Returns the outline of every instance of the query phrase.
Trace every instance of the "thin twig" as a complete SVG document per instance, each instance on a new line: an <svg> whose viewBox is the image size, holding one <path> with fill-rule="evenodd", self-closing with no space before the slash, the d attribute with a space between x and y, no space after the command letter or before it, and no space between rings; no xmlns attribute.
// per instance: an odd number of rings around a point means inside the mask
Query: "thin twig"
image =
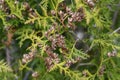
<svg viewBox="0 0 120 80"><path fill-rule="evenodd" d="M84 66L93 65L95 64L89 63L79 63L76 67L75 69L77 69L81 66Z"/></svg>
<svg viewBox="0 0 120 80"><path fill-rule="evenodd" d="M111 33L112 34L117 33L120 29L120 27L118 28Z"/></svg>

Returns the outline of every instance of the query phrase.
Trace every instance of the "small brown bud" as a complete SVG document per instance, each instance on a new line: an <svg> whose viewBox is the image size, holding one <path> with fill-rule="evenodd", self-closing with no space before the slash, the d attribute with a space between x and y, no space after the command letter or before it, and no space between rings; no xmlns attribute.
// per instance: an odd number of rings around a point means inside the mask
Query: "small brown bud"
<svg viewBox="0 0 120 80"><path fill-rule="evenodd" d="M38 72L33 72L32 75L32 77L37 78L39 76Z"/></svg>
<svg viewBox="0 0 120 80"><path fill-rule="evenodd" d="M107 54L108 57L111 57L111 53L109 51Z"/></svg>
<svg viewBox="0 0 120 80"><path fill-rule="evenodd" d="M76 16L77 12L76 12L70 17L75 18Z"/></svg>
<svg viewBox="0 0 120 80"><path fill-rule="evenodd" d="M66 7L66 12L70 12L72 10L68 7Z"/></svg>
<svg viewBox="0 0 120 80"><path fill-rule="evenodd" d="M51 14L54 15L56 14L55 10L51 10Z"/></svg>
<svg viewBox="0 0 120 80"><path fill-rule="evenodd" d="M29 10L30 8L29 4L26 2L25 3L24 1L23 6L25 9L25 10Z"/></svg>
<svg viewBox="0 0 120 80"><path fill-rule="evenodd" d="M85 70L82 72L82 73L85 78L88 74Z"/></svg>
<svg viewBox="0 0 120 80"><path fill-rule="evenodd" d="M23 58L22 61L23 64L27 63L27 60Z"/></svg>
<svg viewBox="0 0 120 80"><path fill-rule="evenodd" d="M103 65L102 65L99 71L99 75L103 75L105 71L106 67Z"/></svg>
<svg viewBox="0 0 120 80"><path fill-rule="evenodd" d="M68 22L72 22L74 20L72 18L68 18Z"/></svg>
<svg viewBox="0 0 120 80"><path fill-rule="evenodd" d="M19 1L17 0L15 0L14 5L15 3L15 5L19 3Z"/></svg>
<svg viewBox="0 0 120 80"><path fill-rule="evenodd" d="M63 16L64 13L60 10L58 14L61 16Z"/></svg>
<svg viewBox="0 0 120 80"><path fill-rule="evenodd" d="M5 1L4 0L0 0L0 4L3 4Z"/></svg>
<svg viewBox="0 0 120 80"><path fill-rule="evenodd" d="M112 56L116 56L117 55L117 51L115 50L113 51L112 52Z"/></svg>

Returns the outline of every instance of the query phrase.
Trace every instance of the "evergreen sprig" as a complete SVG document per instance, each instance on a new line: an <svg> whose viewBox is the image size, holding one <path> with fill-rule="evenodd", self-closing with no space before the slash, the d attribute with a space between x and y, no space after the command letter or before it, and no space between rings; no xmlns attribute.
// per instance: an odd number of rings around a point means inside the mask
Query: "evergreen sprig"
<svg viewBox="0 0 120 80"><path fill-rule="evenodd" d="M5 80L15 80L13 79L20 80L32 80L36 79L43 80L62 80L60 79L67 80L119 80L120 78L119 73L120 75L120 62L119 64L120 56L120 40L119 27L117 27L119 23L111 27L111 25L116 23L112 23L112 16L118 14L118 18L115 20L117 23L120 16L116 11L118 7L119 0L33 0L29 1L21 0L1 0L0 3L0 54L0 80L4 79ZM86 32L85 33L86 37L82 40L78 40L76 36L82 35L75 32L80 28L84 28ZM86 50L76 48L76 44L80 42L79 46L86 47L83 44L87 45ZM2 59L9 58L11 67ZM10 34L14 34L11 38Z"/></svg>

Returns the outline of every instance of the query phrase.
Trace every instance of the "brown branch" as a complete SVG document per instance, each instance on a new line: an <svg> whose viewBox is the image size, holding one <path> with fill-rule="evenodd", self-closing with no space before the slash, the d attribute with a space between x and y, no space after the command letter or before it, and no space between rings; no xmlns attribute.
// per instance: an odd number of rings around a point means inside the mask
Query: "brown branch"
<svg viewBox="0 0 120 80"><path fill-rule="evenodd" d="M6 52L6 57L7 63L11 68L11 55L10 57L11 51L9 47L7 47L5 48Z"/></svg>
<svg viewBox="0 0 120 80"><path fill-rule="evenodd" d="M12 42L13 33L12 33L8 31L6 37L7 35L7 41L3 41L4 45L5 43L6 49L5 47L6 55L6 60L9 66L11 67L11 51L10 46Z"/></svg>

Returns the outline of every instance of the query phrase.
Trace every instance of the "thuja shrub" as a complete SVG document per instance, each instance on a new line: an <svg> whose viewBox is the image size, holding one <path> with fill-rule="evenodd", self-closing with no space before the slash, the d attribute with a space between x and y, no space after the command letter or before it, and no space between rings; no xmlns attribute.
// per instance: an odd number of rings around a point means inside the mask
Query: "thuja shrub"
<svg viewBox="0 0 120 80"><path fill-rule="evenodd" d="M113 16L115 11L115 15L116 14L120 13L118 8L120 4L119 0L0 0L0 54L0 60L1 58L0 65L0 79L5 80L120 80L120 62L119 64L120 57L120 45L119 40L120 42L119 25L120 25L117 21L117 17ZM113 23L112 21L113 18Z"/></svg>

